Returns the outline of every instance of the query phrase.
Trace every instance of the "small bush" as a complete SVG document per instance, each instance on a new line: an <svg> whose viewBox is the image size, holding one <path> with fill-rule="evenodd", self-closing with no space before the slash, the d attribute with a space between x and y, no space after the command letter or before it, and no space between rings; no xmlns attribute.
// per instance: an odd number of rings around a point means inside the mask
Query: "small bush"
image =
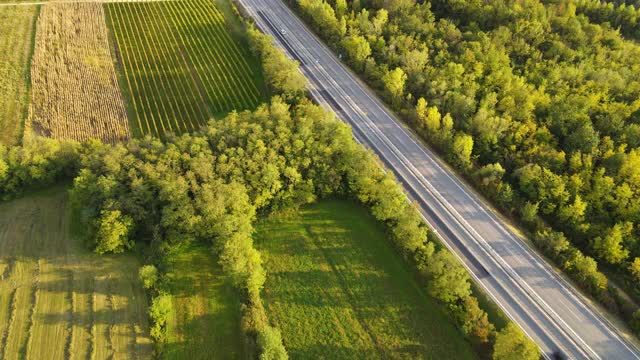
<svg viewBox="0 0 640 360"><path fill-rule="evenodd" d="M143 284L145 289L154 289L159 277L157 268L153 265L145 265L139 269L139 278Z"/></svg>

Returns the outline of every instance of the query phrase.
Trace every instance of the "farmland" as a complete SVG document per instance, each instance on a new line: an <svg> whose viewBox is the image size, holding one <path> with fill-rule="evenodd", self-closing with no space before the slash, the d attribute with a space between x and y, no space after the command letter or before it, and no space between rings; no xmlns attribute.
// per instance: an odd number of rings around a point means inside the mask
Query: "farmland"
<svg viewBox="0 0 640 360"><path fill-rule="evenodd" d="M282 331L285 345L292 358L322 358L326 357L337 358L474 358L473 351L445 316L423 292L387 243L381 226L359 206L351 202L334 200L321 202L297 213L286 212L258 222L256 243L263 256L269 276L263 293L269 317Z"/></svg>
<svg viewBox="0 0 640 360"><path fill-rule="evenodd" d="M174 312L168 322L168 339L163 358L168 359L242 359L242 338L240 328L240 300L232 285L225 281L226 277L209 248L203 245L190 244L173 250L167 257L168 272L166 278L172 295Z"/></svg>
<svg viewBox="0 0 640 360"><path fill-rule="evenodd" d="M31 70L32 78L32 108L28 126L35 134L56 138L72 139L81 141L96 137L106 142L114 142L124 140L130 137L129 127L125 105L118 84L115 69L110 52L102 3L72 3L58 4L52 3L43 6L38 22L34 57Z"/></svg>
<svg viewBox="0 0 640 360"><path fill-rule="evenodd" d="M108 17L115 49L115 56L122 69L123 75L121 83L131 100L130 111L133 115L132 125L138 135L150 134L160 136L170 132L179 133L197 129L212 117L219 117L233 110L253 109L264 100L264 87L257 60L251 57L242 42L233 37L227 28L225 19L211 2L200 0L187 1L115 3L106 5Z"/></svg>
<svg viewBox="0 0 640 360"><path fill-rule="evenodd" d="M28 79L29 65L36 19L39 10L38 6L0 7L0 57L0 144L8 145L16 143L21 137L22 123L25 116L28 102L28 94L29 84Z"/></svg>
<svg viewBox="0 0 640 360"><path fill-rule="evenodd" d="M70 235L71 229L68 198L65 189L50 189L47 194L38 194L0 205L0 280L0 358L61 359L151 358L152 346L148 333L145 294L137 279L138 260L130 256L97 256L87 251L82 243Z"/></svg>

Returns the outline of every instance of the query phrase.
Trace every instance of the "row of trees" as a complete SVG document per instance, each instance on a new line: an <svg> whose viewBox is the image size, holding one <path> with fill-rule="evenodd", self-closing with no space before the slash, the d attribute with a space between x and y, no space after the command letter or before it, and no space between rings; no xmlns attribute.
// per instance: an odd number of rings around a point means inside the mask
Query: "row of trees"
<svg viewBox="0 0 640 360"><path fill-rule="evenodd" d="M76 176L72 191L72 200L79 209L92 247L99 253L121 252L143 243L156 251L160 258L170 248L189 241L206 241L211 243L224 268L248 299L243 328L255 335L263 358L287 358L278 330L270 326L259 296L266 274L251 239L252 223L256 216L276 209L301 206L320 197L337 196L353 197L370 208L373 215L387 226L389 235L405 258L421 275L430 294L444 304L464 333L480 347L515 339L515 348L537 351L535 346L515 328L509 328L497 333L472 293L468 274L455 257L439 244L435 236L426 226L391 174L383 171L374 157L353 140L349 127L335 120L333 115L303 99L293 108L279 98L274 98L269 106L263 106L254 112L234 113L221 121L212 122L199 133L168 138L165 142L150 138L131 140L128 144L109 145L93 142L71 146L69 153L48 147L20 148L26 156L4 172L4 179L19 178L28 169L56 170L48 164L59 164ZM162 290L162 268L144 267L140 274L144 284L154 295L150 312L154 320L153 335L162 341L167 314L171 311L170 295ZM32 158L51 158L51 162L33 163ZM53 179L46 182L23 182L29 186L46 185ZM0 160L17 150L3 151Z"/></svg>
<svg viewBox="0 0 640 360"><path fill-rule="evenodd" d="M253 26L248 26L246 32L251 51L261 59L263 73L267 84L272 94L281 96L289 101L294 101L299 98L305 96L307 80L299 70L299 63L288 58L283 51L274 46L272 37L261 32Z"/></svg>
<svg viewBox="0 0 640 360"><path fill-rule="evenodd" d="M550 254L582 285L617 311L605 277L598 270L594 259L584 255L585 252L626 276L640 296L640 274L632 269L640 254L640 149L640 100L636 99L640 88L640 46L623 38L609 27L591 23L585 16L577 15L575 4L564 2L548 4L502 0L483 1L439 0L431 2L389 1L298 0L294 5L330 44L413 125L416 130L506 211L521 218L534 233L553 234L552 238L566 240Z"/></svg>
<svg viewBox="0 0 640 360"><path fill-rule="evenodd" d="M53 184L64 178L70 178L77 172L78 160L78 144L74 142L65 142L43 138L32 142L27 146L23 147L19 146L7 147L0 143L0 201L5 201L18 197L28 190L34 188L42 188Z"/></svg>

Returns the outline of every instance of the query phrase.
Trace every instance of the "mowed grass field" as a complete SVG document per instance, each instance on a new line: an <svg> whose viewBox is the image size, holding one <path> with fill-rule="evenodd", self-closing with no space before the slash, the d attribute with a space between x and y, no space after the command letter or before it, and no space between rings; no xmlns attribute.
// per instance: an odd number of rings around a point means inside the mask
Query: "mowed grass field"
<svg viewBox="0 0 640 360"><path fill-rule="evenodd" d="M130 138L129 124L126 108L118 83L115 67L111 56L103 7L100 3L51 3L43 5L38 21L35 48L31 69L32 89L32 103L27 129L38 135L62 139L71 139L81 141L96 138L106 142L113 143Z"/></svg>
<svg viewBox="0 0 640 360"><path fill-rule="evenodd" d="M192 244L175 250L168 257L168 272L166 277L173 296L174 311L168 322L168 341L163 355L163 359L244 359L242 336L240 328L241 317L239 296L227 279L209 248L203 245Z"/></svg>
<svg viewBox="0 0 640 360"><path fill-rule="evenodd" d="M129 108L133 116L132 125L137 135L150 134L160 136L170 132L179 133L197 129L213 117L220 117L233 110L253 109L265 100L264 84L258 60L252 57L241 39L233 35L227 27L227 20L211 1L203 0L176 0L178 1L117 3L105 4L114 45L115 56L122 69L121 85L131 100Z"/></svg>
<svg viewBox="0 0 640 360"><path fill-rule="evenodd" d="M68 198L65 189L58 188L21 199L0 204L0 291L0 359L151 359L153 348L148 333L148 322L145 293L137 278L139 264L134 256L98 256L86 250L82 243L70 235L71 224Z"/></svg>
<svg viewBox="0 0 640 360"><path fill-rule="evenodd" d="M476 357L470 346L446 316L417 284L386 240L382 227L361 206L348 201L330 200L305 208L298 213L289 212L275 215L257 223L256 244L264 259L268 275L263 293L269 318L281 329L286 347L292 359L471 359Z"/></svg>
<svg viewBox="0 0 640 360"><path fill-rule="evenodd" d="M33 46L36 20L39 12L40 6L2 6L0 10L0 144L9 145L15 144L20 139L29 99L28 93L29 85L29 63Z"/></svg>

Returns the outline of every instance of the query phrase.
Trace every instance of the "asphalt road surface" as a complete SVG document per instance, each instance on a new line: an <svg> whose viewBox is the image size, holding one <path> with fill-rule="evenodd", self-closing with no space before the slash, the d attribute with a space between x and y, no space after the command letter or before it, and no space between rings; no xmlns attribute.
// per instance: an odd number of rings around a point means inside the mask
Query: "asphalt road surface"
<svg viewBox="0 0 640 360"><path fill-rule="evenodd" d="M360 82L320 40L315 37L312 33L281 0L239 0L261 30L272 35L290 57L300 62L302 72L310 81L309 88L314 98L324 106L333 110L340 119L351 125L357 140L372 149L403 184L412 199L419 203L424 218L452 250L460 257L475 279L491 296L495 302L537 342L547 358L558 352L571 359L640 359L638 350L622 338L615 328L608 322L569 284L561 278L521 239L509 230L506 224L492 212L487 205L428 149L420 143L364 84Z"/></svg>

